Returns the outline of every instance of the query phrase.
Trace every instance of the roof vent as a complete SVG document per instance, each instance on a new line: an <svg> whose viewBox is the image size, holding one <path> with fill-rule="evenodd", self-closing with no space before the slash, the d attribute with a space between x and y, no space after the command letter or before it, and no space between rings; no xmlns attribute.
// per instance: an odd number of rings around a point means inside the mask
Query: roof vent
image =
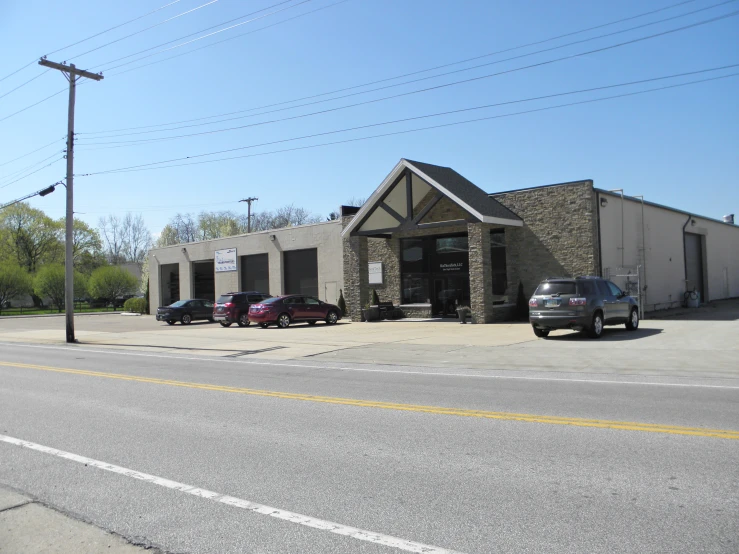
<svg viewBox="0 0 739 554"><path fill-rule="evenodd" d="M733 225L735 221L734 218L734 214L731 214L723 216L723 222L728 223Z"/></svg>

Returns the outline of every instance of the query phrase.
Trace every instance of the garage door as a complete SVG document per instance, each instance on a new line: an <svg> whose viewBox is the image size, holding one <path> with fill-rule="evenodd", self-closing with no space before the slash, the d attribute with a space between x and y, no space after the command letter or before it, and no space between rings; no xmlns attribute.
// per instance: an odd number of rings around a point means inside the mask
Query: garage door
<svg viewBox="0 0 739 554"><path fill-rule="evenodd" d="M303 250L288 251L284 252L284 274L285 294L301 294L313 296L318 296L318 284L317 249L307 249Z"/></svg>
<svg viewBox="0 0 739 554"><path fill-rule="evenodd" d="M241 257L241 267L242 283L241 290L246 291L258 291L269 295L269 279L268 254L264 254L250 255Z"/></svg>
<svg viewBox="0 0 739 554"><path fill-rule="evenodd" d="M214 261L204 261L202 262L195 262L192 264L193 270L193 297L196 298L215 301Z"/></svg>

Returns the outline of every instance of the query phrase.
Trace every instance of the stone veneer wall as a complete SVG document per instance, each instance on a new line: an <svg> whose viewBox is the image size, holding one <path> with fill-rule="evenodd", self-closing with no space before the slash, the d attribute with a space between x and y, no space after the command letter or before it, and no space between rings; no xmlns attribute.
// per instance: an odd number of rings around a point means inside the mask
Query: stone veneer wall
<svg viewBox="0 0 739 554"><path fill-rule="evenodd" d="M508 271L508 294L511 302L515 302L519 280L523 283L525 295L528 299L540 281L546 277L592 275L598 275L600 266L595 199L593 181L578 182L491 195L523 219L524 227L506 227L506 259Z"/></svg>
<svg viewBox="0 0 739 554"><path fill-rule="evenodd" d="M344 285L343 294L347 307L348 315L352 321L361 321L361 307L369 301L368 290L368 246L367 237L343 237L343 263ZM346 227L354 216L344 216L342 220L342 228Z"/></svg>
<svg viewBox="0 0 739 554"><path fill-rule="evenodd" d="M472 323L489 323L493 321L492 266L491 268L490 237L491 224L481 223L468 223L469 264L470 295Z"/></svg>

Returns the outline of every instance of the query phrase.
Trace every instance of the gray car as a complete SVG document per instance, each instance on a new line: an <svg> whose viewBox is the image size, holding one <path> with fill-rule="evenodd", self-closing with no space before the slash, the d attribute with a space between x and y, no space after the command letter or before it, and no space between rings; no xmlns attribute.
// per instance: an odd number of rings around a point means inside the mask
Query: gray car
<svg viewBox="0 0 739 554"><path fill-rule="evenodd" d="M627 330L637 330L639 323L639 313L637 301L611 282L599 277L579 277L577 278L549 278L542 281L529 301L529 320L537 337L547 337L550 331L556 329L571 329L585 332L592 338L600 338L605 325L625 324Z"/></svg>

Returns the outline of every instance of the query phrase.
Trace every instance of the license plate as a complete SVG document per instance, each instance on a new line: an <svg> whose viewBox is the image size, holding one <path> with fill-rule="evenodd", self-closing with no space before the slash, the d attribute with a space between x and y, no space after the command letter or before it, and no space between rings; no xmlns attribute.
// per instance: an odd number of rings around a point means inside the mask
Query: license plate
<svg viewBox="0 0 739 554"><path fill-rule="evenodd" d="M213 319L218 320L224 320L226 319L225 315L215 315Z"/></svg>
<svg viewBox="0 0 739 554"><path fill-rule="evenodd" d="M558 307L561 300L557 299L545 299L544 302L544 306L547 307Z"/></svg>

